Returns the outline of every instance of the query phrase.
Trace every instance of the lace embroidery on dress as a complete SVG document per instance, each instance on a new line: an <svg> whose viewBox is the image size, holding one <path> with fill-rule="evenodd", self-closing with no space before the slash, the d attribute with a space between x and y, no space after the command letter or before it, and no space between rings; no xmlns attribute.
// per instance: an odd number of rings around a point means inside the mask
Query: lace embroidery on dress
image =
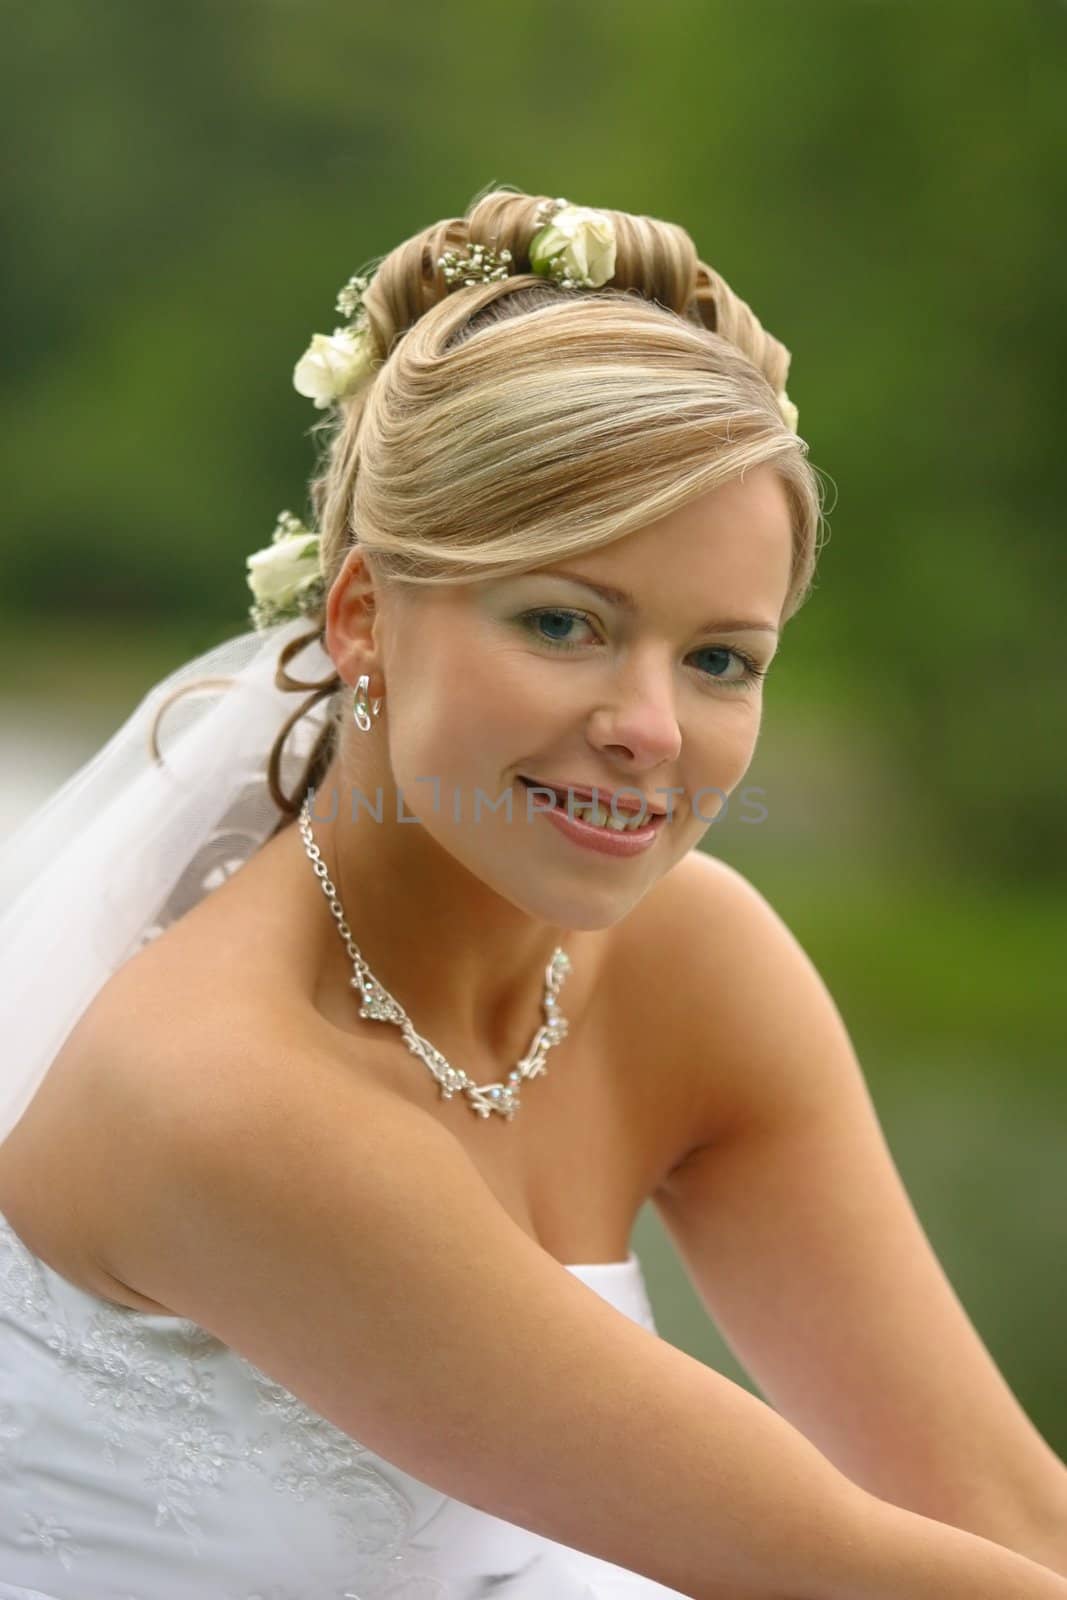
<svg viewBox="0 0 1067 1600"><path fill-rule="evenodd" d="M36 1331L99 1417L104 1461L114 1468L128 1435L139 1428L139 1439L153 1441L143 1474L156 1497L156 1527L173 1524L198 1544L198 1498L206 1492L218 1497L238 1466L256 1471L278 1492L324 1506L356 1570L352 1587L337 1591L338 1600L442 1600L447 1592L436 1579L418 1573L418 1550L409 1544L417 1514L411 1500L374 1468L370 1452L192 1320L173 1318L165 1331L155 1318L151 1337L166 1358L151 1353L143 1316L136 1310L100 1302L77 1331L55 1303L39 1262L0 1215L0 1296L24 1326ZM215 1373L206 1361L221 1357L235 1361L257 1390L257 1409L277 1425L240 1443L212 1422ZM18 1537L53 1552L68 1571L84 1550L65 1523L24 1512L29 1524ZM1 1478L17 1471L17 1453L31 1420L9 1403L0 1408ZM233 1600L275 1600L270 1590L257 1590Z"/></svg>
<svg viewBox="0 0 1067 1600"><path fill-rule="evenodd" d="M22 1515L25 1526L15 1536L16 1543L24 1545L38 1544L46 1553L56 1556L66 1571L70 1573L77 1557L87 1555L89 1551L74 1540L70 1529L50 1516L39 1516L31 1510L24 1510Z"/></svg>
<svg viewBox="0 0 1067 1600"><path fill-rule="evenodd" d="M361 1577L358 1589L350 1585L334 1591L328 1600L451 1600L455 1593L433 1578L417 1577L390 1582L384 1588L377 1584L369 1589ZM309 1600L308 1591L304 1589L298 1590L280 1585L271 1585L264 1587L257 1587L254 1591L240 1594L232 1593L226 1595L225 1600Z"/></svg>
<svg viewBox="0 0 1067 1600"><path fill-rule="evenodd" d="M99 1416L104 1462L114 1469L128 1434L148 1420L167 1423L161 1439L145 1462L145 1480L156 1493L156 1527L173 1523L189 1536L197 1534L195 1495L200 1488L221 1489L225 1468L241 1457L230 1437L207 1426L214 1374L198 1366L208 1353L221 1348L218 1340L194 1323L176 1318L172 1329L160 1335L168 1360L151 1354L137 1312L101 1302L79 1330L74 1328L52 1298L39 1263L5 1221L2 1225L4 1251L0 1261L0 1290L28 1327L33 1328L77 1384L83 1397Z"/></svg>
<svg viewBox="0 0 1067 1600"><path fill-rule="evenodd" d="M361 1554L391 1555L406 1541L412 1529L414 1510L410 1502L371 1465L372 1452L312 1410L290 1392L241 1356L237 1357L247 1376L256 1386L258 1412L276 1421L278 1434L267 1431L249 1443L245 1458L249 1466L267 1475L275 1491L287 1492L303 1503L311 1496L329 1508L339 1527ZM259 1457L273 1447L274 1467L264 1467ZM359 1519L349 1514L358 1502Z"/></svg>

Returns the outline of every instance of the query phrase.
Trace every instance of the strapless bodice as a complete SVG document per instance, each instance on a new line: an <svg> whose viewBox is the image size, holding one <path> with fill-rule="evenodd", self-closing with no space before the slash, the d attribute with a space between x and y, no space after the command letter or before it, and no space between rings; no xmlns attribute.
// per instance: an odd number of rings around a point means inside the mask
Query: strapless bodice
<svg viewBox="0 0 1067 1600"><path fill-rule="evenodd" d="M0 1600L477 1600L667 1600L677 1592L451 1499L374 1454L193 1321L121 1307L72 1285L27 1248L0 1214ZM625 1261L570 1265L568 1269L640 1326L656 1331L639 1260L632 1250Z"/></svg>

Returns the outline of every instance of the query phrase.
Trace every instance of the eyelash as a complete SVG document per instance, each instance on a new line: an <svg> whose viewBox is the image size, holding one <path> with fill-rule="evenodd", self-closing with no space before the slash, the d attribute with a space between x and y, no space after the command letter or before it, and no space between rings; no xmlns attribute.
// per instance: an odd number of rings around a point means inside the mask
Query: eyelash
<svg viewBox="0 0 1067 1600"><path fill-rule="evenodd" d="M767 673L747 652L722 646L704 646L709 650L723 650L741 661L745 669L743 677L733 681L718 679L709 674L704 674L710 681L732 690L752 689ZM525 613L517 620L533 634L535 620L547 615L583 621L592 626L591 621L585 613L567 608L554 607L536 609ZM553 649L566 650L581 649L580 645L570 642L549 639L537 633L537 642L542 643Z"/></svg>

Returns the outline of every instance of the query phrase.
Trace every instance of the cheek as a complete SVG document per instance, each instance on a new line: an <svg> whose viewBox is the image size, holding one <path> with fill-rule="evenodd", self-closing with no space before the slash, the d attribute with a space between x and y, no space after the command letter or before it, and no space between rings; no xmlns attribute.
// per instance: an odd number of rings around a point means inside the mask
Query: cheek
<svg viewBox="0 0 1067 1600"><path fill-rule="evenodd" d="M527 652L497 645L450 656L436 673L425 714L437 747L446 746L451 753L453 765L477 766L498 757L506 764L515 749L537 739L559 716L559 686Z"/></svg>
<svg viewBox="0 0 1067 1600"><path fill-rule="evenodd" d="M729 789L744 775L752 761L757 746L761 721L760 704L748 704L727 708L729 714L708 717L705 725L699 730L692 725L684 731L683 761L686 774L692 781Z"/></svg>
<svg viewBox="0 0 1067 1600"><path fill-rule="evenodd" d="M733 726L728 726L723 732L722 749L724 757L734 765L747 766L753 756L759 737L761 718L759 705L757 703L741 709Z"/></svg>
<svg viewBox="0 0 1067 1600"><path fill-rule="evenodd" d="M457 789L466 794L481 784L496 793L501 774L521 757L518 745L523 721L512 700L494 693L482 693L468 682L452 687L443 675L430 693L418 697L405 711L399 738L394 741L394 776L407 794L424 793L426 806L431 804L433 778L442 785L442 799Z"/></svg>

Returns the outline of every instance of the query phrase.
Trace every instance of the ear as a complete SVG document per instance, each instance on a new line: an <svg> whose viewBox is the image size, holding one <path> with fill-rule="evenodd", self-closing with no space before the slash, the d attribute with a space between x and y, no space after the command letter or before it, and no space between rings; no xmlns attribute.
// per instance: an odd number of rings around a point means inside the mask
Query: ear
<svg viewBox="0 0 1067 1600"><path fill-rule="evenodd" d="M327 650L343 680L353 686L360 674L373 672L378 660L380 642L376 636L376 624L380 614L374 580L364 553L357 548L350 551L327 596L325 640Z"/></svg>

